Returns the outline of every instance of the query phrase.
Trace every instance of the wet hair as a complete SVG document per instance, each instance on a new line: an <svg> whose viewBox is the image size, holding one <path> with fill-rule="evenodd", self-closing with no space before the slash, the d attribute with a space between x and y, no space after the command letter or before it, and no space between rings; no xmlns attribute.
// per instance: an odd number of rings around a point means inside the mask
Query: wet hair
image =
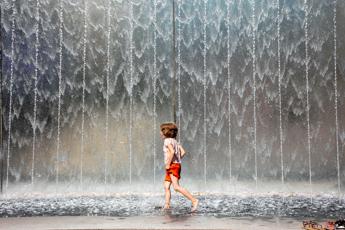
<svg viewBox="0 0 345 230"><path fill-rule="evenodd" d="M178 129L175 123L169 122L167 123L163 123L160 125L160 129L165 137L170 138L176 138L178 131Z"/></svg>

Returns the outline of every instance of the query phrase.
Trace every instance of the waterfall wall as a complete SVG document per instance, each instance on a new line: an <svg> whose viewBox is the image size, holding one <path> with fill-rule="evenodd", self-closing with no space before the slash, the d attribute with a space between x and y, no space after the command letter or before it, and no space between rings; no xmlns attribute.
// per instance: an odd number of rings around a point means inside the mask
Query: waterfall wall
<svg viewBox="0 0 345 230"><path fill-rule="evenodd" d="M216 179L230 184L232 180L263 181L314 181L325 180L344 183L345 171L345 43L345 1L318 0L300 1L199 0L175 1L175 36L173 36L173 1L151 0L60 0L17 1L1 0L2 66L2 139L1 158L3 162L3 178L9 185L19 182L35 183L39 181L77 183L87 180L112 184L122 181L163 181L163 164L162 141L159 136L159 123L173 120L173 106L174 100L181 141L188 153L183 160L183 177L206 183Z"/></svg>

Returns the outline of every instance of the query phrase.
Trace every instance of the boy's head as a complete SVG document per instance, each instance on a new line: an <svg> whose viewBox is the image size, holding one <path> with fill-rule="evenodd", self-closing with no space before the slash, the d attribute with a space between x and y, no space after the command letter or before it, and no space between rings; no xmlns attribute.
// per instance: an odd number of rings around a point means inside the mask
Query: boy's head
<svg viewBox="0 0 345 230"><path fill-rule="evenodd" d="M176 138L178 131L178 129L175 123L168 122L170 123L164 123L160 125L160 129L162 133L165 136L163 137L170 138Z"/></svg>

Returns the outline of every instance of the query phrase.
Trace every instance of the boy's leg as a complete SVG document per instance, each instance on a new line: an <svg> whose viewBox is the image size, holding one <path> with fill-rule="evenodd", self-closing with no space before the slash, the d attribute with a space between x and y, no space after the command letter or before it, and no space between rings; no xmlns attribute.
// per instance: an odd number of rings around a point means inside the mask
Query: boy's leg
<svg viewBox="0 0 345 230"><path fill-rule="evenodd" d="M179 185L179 181L177 177L176 177L172 174L170 174L170 178L171 178L174 189L174 190L179 192L185 196L186 198L190 199L192 203L192 207L191 211L193 212L196 211L198 204L198 199L194 198L188 191Z"/></svg>
<svg viewBox="0 0 345 230"><path fill-rule="evenodd" d="M181 193L182 194L187 198L193 202L193 203L197 201L197 199L196 199L185 189L179 185L179 181L177 177L176 177L172 174L170 174L170 178L171 178L174 190Z"/></svg>
<svg viewBox="0 0 345 230"><path fill-rule="evenodd" d="M165 197L165 203L164 207L165 209L170 208L170 201L171 195L170 188L171 182L167 181L164 181Z"/></svg>

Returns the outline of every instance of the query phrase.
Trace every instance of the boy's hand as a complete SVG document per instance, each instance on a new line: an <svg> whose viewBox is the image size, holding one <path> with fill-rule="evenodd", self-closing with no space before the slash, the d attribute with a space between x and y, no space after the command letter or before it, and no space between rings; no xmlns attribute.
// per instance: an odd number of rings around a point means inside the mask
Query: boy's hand
<svg viewBox="0 0 345 230"><path fill-rule="evenodd" d="M168 169L166 170L170 169L170 165L168 164L166 164L165 169Z"/></svg>
<svg viewBox="0 0 345 230"><path fill-rule="evenodd" d="M180 145L178 145L179 149L180 149L181 157L182 159L186 153L186 152L182 146Z"/></svg>

